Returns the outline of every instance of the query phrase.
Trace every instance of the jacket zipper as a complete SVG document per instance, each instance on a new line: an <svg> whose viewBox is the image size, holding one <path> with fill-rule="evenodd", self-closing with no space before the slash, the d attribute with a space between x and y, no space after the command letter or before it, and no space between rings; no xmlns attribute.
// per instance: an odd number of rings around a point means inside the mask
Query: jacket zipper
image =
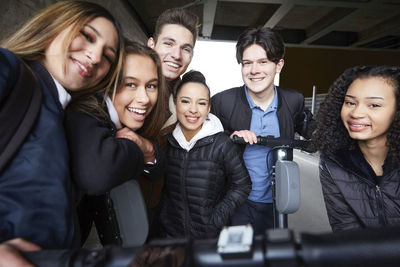
<svg viewBox="0 0 400 267"><path fill-rule="evenodd" d="M187 161L189 153L188 150L184 155L184 164L183 173L181 177L182 190L184 203L184 214L185 212L184 221L184 230L185 236L189 236L189 211L187 195L186 188L186 179L185 179L187 171Z"/></svg>
<svg viewBox="0 0 400 267"><path fill-rule="evenodd" d="M378 207L378 212L379 220L380 224L384 226L388 224L387 223L386 217L384 213L383 197L379 185L376 185L376 195Z"/></svg>

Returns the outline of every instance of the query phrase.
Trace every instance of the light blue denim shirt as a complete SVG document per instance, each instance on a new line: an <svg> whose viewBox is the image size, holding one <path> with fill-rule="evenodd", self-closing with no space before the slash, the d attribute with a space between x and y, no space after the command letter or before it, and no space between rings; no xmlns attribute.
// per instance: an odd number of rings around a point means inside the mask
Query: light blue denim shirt
<svg viewBox="0 0 400 267"><path fill-rule="evenodd" d="M272 152L269 153L268 162L268 169L267 166L267 156L271 148L259 145L246 145L246 147L243 155L244 161L249 173L252 183L252 190L249 195L248 199L255 202L271 203L273 202L272 193L270 182L271 182L273 158ZM279 123L277 115L278 102L277 91L275 86L275 95L271 103L265 111L255 104L254 103L248 94L246 86L244 86L245 93L250 107L252 111L252 115L250 129L252 131L258 136L263 136L272 135L275 137L280 137Z"/></svg>

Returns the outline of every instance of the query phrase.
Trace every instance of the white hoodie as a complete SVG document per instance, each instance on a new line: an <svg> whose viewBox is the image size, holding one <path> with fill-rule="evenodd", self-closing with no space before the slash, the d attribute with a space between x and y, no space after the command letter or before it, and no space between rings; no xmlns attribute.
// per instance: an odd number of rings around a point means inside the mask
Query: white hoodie
<svg viewBox="0 0 400 267"><path fill-rule="evenodd" d="M225 131L224 130L222 124L218 118L214 115L210 113L209 113L202 126L202 127L198 133L189 141L187 141L182 131L179 122L176 126L172 134L173 136L177 141L181 147L187 151L189 151L193 148L197 141L205 137L216 134L216 133Z"/></svg>

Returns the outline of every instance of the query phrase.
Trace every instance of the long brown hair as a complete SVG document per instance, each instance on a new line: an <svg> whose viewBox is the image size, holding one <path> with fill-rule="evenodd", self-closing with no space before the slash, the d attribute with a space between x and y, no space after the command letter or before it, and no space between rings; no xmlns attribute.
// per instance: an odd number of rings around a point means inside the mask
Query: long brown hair
<svg viewBox="0 0 400 267"><path fill-rule="evenodd" d="M143 125L137 132L142 136L146 138L154 140L159 141L160 133L161 128L164 123L166 114L165 113L166 107L166 103L162 100L166 98L166 88L165 81L164 77L162 73L161 63L158 54L152 49L136 42L125 40L124 59L125 59L127 55L137 55L149 57L153 61L156 66L157 70L158 84L158 88L157 101L155 106L152 111L146 119ZM121 75L123 68L122 69L119 76L118 82L117 82L115 87L108 93L112 100L113 99L117 91L122 87L123 75Z"/></svg>
<svg viewBox="0 0 400 267"><path fill-rule="evenodd" d="M110 87L112 82L115 78L118 69L121 65L121 55L123 44L122 32L119 24L111 14L104 8L98 4L82 1L63 1L54 4L42 10L11 36L0 43L1 46L11 51L24 60L35 60L42 61L45 56L45 50L51 43L63 30L72 25L71 31L67 35L64 42L65 57L72 41L80 32L84 25L98 17L103 17L112 22L116 29L119 37L119 45L115 61L111 66L109 71L100 83L91 88L76 92L78 95L97 92L106 88Z"/></svg>

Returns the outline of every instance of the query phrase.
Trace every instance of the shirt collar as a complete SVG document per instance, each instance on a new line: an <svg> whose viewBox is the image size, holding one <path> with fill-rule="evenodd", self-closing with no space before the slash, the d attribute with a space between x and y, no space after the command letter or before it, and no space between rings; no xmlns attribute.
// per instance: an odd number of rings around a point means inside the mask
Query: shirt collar
<svg viewBox="0 0 400 267"><path fill-rule="evenodd" d="M51 76L56 86L58 94L59 100L63 108L64 110L68 104L71 100L71 96L59 82L52 76Z"/></svg>
<svg viewBox="0 0 400 267"><path fill-rule="evenodd" d="M109 115L111 120L114 124L115 126L118 130L122 128L122 125L119 119L118 114L114 106L110 97L108 96L106 96L106 103Z"/></svg>
<svg viewBox="0 0 400 267"><path fill-rule="evenodd" d="M274 97L271 103L265 111L266 112L270 111L271 110L277 110L278 104L278 92L276 87L274 84L274 90L275 92ZM257 108L261 109L260 107L255 104L249 95L247 89L246 85L244 85L244 89L247 100L251 109Z"/></svg>

